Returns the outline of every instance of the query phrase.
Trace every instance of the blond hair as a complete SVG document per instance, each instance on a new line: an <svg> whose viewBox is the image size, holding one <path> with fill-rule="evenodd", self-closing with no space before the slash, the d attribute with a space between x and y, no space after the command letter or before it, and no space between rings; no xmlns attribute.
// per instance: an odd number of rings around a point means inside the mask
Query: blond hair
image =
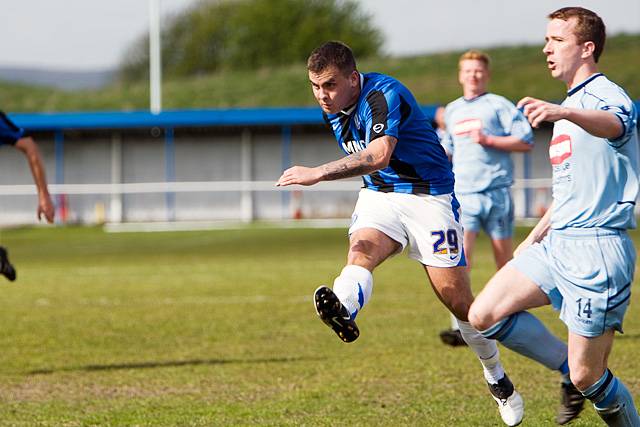
<svg viewBox="0 0 640 427"><path fill-rule="evenodd" d="M488 70L490 65L490 60L489 56L485 53L480 51L474 50L469 50L461 55L459 59L459 66L463 61L468 60L476 60L481 61Z"/></svg>

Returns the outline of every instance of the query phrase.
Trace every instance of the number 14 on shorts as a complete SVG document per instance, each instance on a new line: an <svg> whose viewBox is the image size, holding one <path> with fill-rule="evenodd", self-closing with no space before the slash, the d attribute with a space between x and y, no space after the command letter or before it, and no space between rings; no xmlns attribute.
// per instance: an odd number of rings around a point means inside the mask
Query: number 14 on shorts
<svg viewBox="0 0 640 427"><path fill-rule="evenodd" d="M591 299L589 298L580 298L576 301L578 308L577 313L579 318L580 317L585 317L590 320L592 314L591 303Z"/></svg>

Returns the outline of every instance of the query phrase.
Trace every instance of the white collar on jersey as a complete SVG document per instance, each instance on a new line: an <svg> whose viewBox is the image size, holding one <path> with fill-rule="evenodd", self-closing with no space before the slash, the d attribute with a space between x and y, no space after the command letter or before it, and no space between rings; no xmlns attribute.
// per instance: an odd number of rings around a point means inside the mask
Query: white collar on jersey
<svg viewBox="0 0 640 427"><path fill-rule="evenodd" d="M345 115L350 115L355 109L357 105L357 100L354 104L341 111L340 112ZM364 77L362 73L359 73L360 81L359 80L360 85L360 89L362 93Z"/></svg>

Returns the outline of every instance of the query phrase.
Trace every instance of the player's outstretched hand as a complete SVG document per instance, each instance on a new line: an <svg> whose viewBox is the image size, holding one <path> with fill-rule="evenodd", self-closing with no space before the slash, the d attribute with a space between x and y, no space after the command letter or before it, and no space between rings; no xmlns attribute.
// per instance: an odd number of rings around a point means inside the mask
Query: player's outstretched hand
<svg viewBox="0 0 640 427"><path fill-rule="evenodd" d="M555 122L565 118L567 113L567 109L557 104L551 103L530 97L526 97L517 102L517 107L523 111L523 113L530 123L532 127L537 128L544 121Z"/></svg>
<svg viewBox="0 0 640 427"><path fill-rule="evenodd" d="M37 211L37 216L40 221L44 217L48 223L53 223L55 212L54 206L51 199L49 195L43 195L39 197L39 203Z"/></svg>
<svg viewBox="0 0 640 427"><path fill-rule="evenodd" d="M286 170L285 170L275 185L278 186L286 186L295 184L309 186L315 184L321 180L321 174L318 168L311 168L300 166L295 166Z"/></svg>

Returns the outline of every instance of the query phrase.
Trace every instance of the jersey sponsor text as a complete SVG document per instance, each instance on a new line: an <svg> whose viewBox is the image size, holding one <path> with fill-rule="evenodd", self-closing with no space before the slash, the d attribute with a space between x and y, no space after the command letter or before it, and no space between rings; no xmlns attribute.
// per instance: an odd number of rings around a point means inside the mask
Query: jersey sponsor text
<svg viewBox="0 0 640 427"><path fill-rule="evenodd" d="M351 140L342 143L342 148L343 146L344 151L350 154L361 151L365 149L367 145L365 141L363 140L355 141L357 140Z"/></svg>

